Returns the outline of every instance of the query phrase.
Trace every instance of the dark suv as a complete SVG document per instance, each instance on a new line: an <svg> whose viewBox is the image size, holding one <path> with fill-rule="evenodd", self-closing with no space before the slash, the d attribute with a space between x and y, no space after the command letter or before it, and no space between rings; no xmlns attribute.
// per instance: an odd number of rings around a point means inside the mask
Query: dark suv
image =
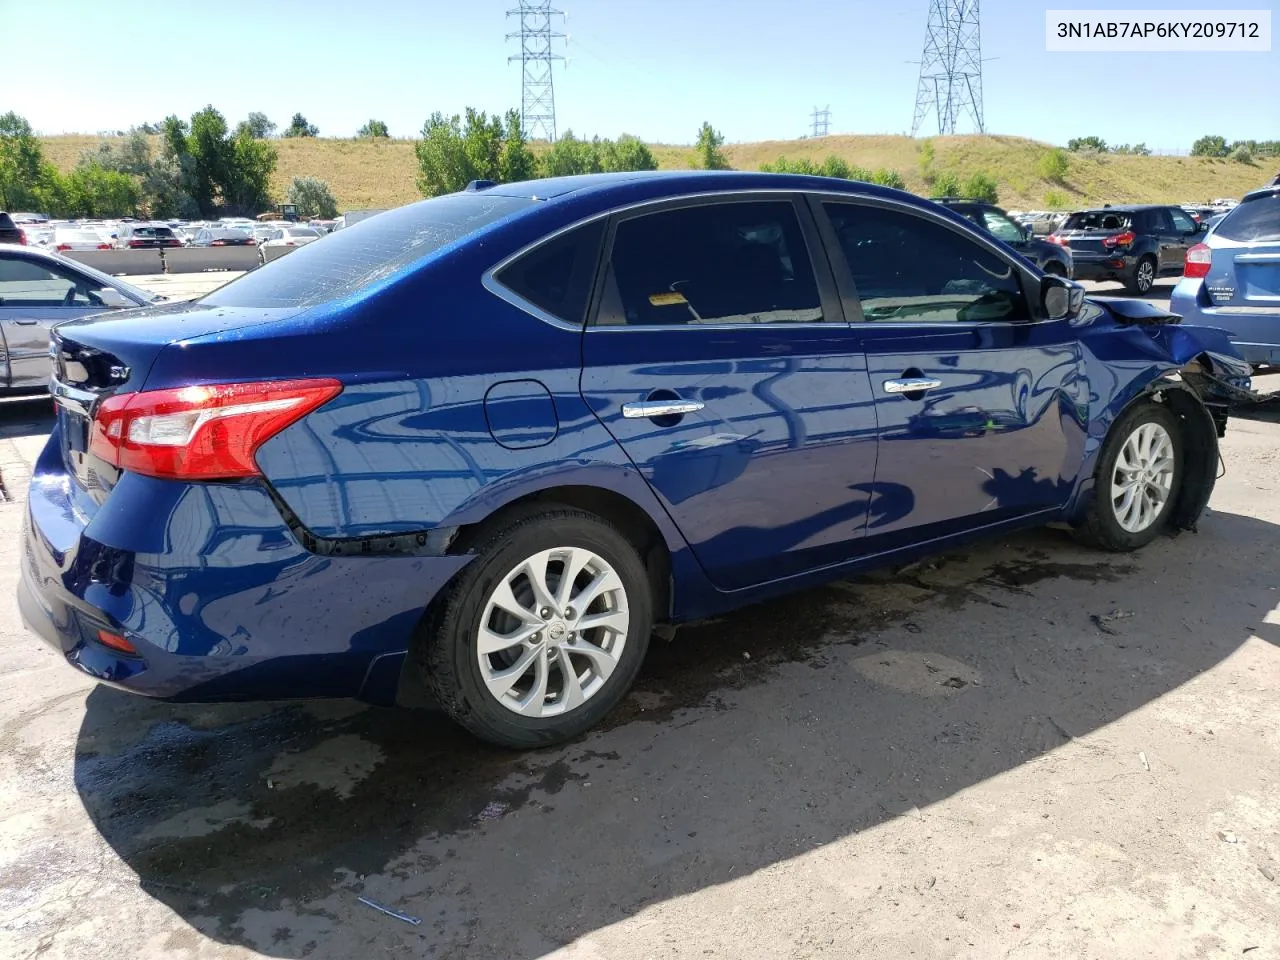
<svg viewBox="0 0 1280 960"><path fill-rule="evenodd" d="M1011 219L1001 208L981 200L945 197L933 199L959 214L1011 247L1046 273L1069 278L1073 276L1072 253L1070 249L1033 236L1029 228L1024 228Z"/></svg>
<svg viewBox="0 0 1280 960"><path fill-rule="evenodd" d="M25 234L15 223L8 213L0 211L0 243L26 244Z"/></svg>
<svg viewBox="0 0 1280 960"><path fill-rule="evenodd" d="M1074 260L1075 279L1120 281L1130 292L1144 295L1150 291L1157 277L1182 275L1188 248L1198 242L1203 230L1184 209L1174 206L1141 205L1137 206L1114 206L1075 212L1052 234L1051 241L1070 247Z"/></svg>

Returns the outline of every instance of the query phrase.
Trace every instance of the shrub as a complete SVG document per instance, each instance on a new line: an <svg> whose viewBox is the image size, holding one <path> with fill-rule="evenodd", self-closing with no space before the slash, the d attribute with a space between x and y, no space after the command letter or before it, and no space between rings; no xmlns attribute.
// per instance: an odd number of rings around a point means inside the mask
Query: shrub
<svg viewBox="0 0 1280 960"><path fill-rule="evenodd" d="M1241 144L1232 149L1229 155L1229 159L1238 163L1249 164L1253 164L1254 160L1254 155L1248 146Z"/></svg>
<svg viewBox="0 0 1280 960"><path fill-rule="evenodd" d="M699 164L703 169L712 170L728 170L730 166L721 149L724 143L724 136L708 122L704 122L698 132L695 149Z"/></svg>
<svg viewBox="0 0 1280 960"><path fill-rule="evenodd" d="M337 204L326 181L310 176L294 176L287 192L288 202L297 204L299 215L305 218L320 218L329 219L338 216Z"/></svg>
<svg viewBox="0 0 1280 960"><path fill-rule="evenodd" d="M1067 204L1067 197L1062 191L1052 190L1045 193L1045 204L1052 210L1059 210L1064 208Z"/></svg>
<svg viewBox="0 0 1280 960"><path fill-rule="evenodd" d="M1059 148L1054 148L1041 154L1037 161L1036 167L1038 175L1042 178L1057 183L1063 182L1070 168L1070 161L1067 152Z"/></svg>
<svg viewBox="0 0 1280 960"><path fill-rule="evenodd" d="M899 189L905 189L905 182L899 173L895 170L884 168L880 168L872 173L870 182L883 186Z"/></svg>
<svg viewBox="0 0 1280 960"><path fill-rule="evenodd" d="M994 178L983 171L979 171L968 177L963 186L963 195L970 198L993 204L998 202L998 185Z"/></svg>
<svg viewBox="0 0 1280 960"><path fill-rule="evenodd" d="M945 171L934 177L932 195L938 197L957 197L962 195L961 186L958 176L954 172Z"/></svg>
<svg viewBox="0 0 1280 960"><path fill-rule="evenodd" d="M375 119L370 119L363 125L357 133L357 137L362 138L389 138L389 131L385 122Z"/></svg>

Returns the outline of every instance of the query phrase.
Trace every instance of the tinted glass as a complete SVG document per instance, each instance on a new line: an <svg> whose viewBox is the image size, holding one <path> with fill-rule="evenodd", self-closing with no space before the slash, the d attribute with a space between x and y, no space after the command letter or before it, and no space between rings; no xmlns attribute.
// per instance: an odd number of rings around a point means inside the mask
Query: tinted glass
<svg viewBox="0 0 1280 960"><path fill-rule="evenodd" d="M1016 243L1021 242L1026 238L1023 230L1006 217L994 211L988 210L982 210L983 224L992 235L1006 243Z"/></svg>
<svg viewBox="0 0 1280 960"><path fill-rule="evenodd" d="M1168 212L1172 218L1174 227L1178 232L1183 233L1195 232L1198 229L1196 224L1192 218L1182 210L1173 209Z"/></svg>
<svg viewBox="0 0 1280 960"><path fill-rule="evenodd" d="M48 267L24 258L0 256L0 307L50 307L88 305L102 302L90 296L90 286L81 278L55 267Z"/></svg>
<svg viewBox="0 0 1280 960"><path fill-rule="evenodd" d="M922 322L976 322L1025 320L1029 315L1016 268L978 243L937 222L907 213L875 207L833 202L824 204L857 288L865 319L872 321Z"/></svg>
<svg viewBox="0 0 1280 960"><path fill-rule="evenodd" d="M601 220L567 232L541 245L505 267L496 277L499 282L532 304L552 315L575 325L583 322L594 278L605 221Z"/></svg>
<svg viewBox="0 0 1280 960"><path fill-rule="evenodd" d="M1242 242L1280 242L1280 191L1246 199L1225 215L1215 228L1215 235L1230 240Z"/></svg>
<svg viewBox="0 0 1280 960"><path fill-rule="evenodd" d="M814 274L795 208L788 200L713 204L660 212L627 219L618 224L613 245L606 302L601 311L598 323L640 325L734 324L817 322L824 320Z"/></svg>
<svg viewBox="0 0 1280 960"><path fill-rule="evenodd" d="M526 209L539 201L479 193L447 195L381 213L347 227L321 244L304 244L288 256L277 259L214 291L200 302L218 306L245 307L306 307L344 297L393 274L473 232Z"/></svg>
<svg viewBox="0 0 1280 960"><path fill-rule="evenodd" d="M1099 211L1086 211L1071 214L1064 223L1062 229L1067 230L1122 230L1129 229L1132 223L1130 213L1117 212L1108 210Z"/></svg>

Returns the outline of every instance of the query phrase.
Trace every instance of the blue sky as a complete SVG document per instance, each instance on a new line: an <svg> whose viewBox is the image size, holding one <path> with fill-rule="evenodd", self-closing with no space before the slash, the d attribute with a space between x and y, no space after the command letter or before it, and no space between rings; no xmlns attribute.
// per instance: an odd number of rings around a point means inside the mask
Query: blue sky
<svg viewBox="0 0 1280 960"><path fill-rule="evenodd" d="M43 133L110 130L215 104L233 124L256 109L282 125L299 110L326 135L349 136L369 117L384 119L395 136L414 136L432 111L461 112L468 104L493 111L520 106L520 67L505 60L516 44L505 42L507 0L42 0L0 0L0 19L6 38L6 76L0 109L15 109ZM830 104L833 133L903 133L910 128L928 2L921 0L566 0L569 65L556 73L558 129L607 136L629 131L651 141L690 142L702 120L711 120L731 142L791 138L805 134L813 106ZM1185 149L1201 133L1219 133L1230 139L1280 137L1280 55L1231 53L1085 54L1044 52L1045 9L1106 6L1090 0L983 0L983 36L987 130L1063 143L1071 136L1097 134L1112 142L1145 142L1152 147ZM1268 8L1266 1L1123 0L1127 9Z"/></svg>

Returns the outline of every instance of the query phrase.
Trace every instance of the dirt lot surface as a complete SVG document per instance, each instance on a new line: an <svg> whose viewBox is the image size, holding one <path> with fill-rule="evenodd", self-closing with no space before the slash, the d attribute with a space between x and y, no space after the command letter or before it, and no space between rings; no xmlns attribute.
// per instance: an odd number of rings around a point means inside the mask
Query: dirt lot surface
<svg viewBox="0 0 1280 960"><path fill-rule="evenodd" d="M519 756L478 745L429 710L395 711L349 703L180 706L150 702L90 683L21 628L14 603L25 471L49 427L44 404L0 407L0 467L11 501L0 505L0 956L7 958L433 957L592 960L678 958L1280 958L1280 411L1232 421L1222 452L1226 470L1198 532L1162 540L1137 555L1100 555L1051 530L978 545L903 571L843 582L682 630L672 643L656 641L636 690L606 727L565 748ZM410 924L362 902L361 897L422 921Z"/></svg>

